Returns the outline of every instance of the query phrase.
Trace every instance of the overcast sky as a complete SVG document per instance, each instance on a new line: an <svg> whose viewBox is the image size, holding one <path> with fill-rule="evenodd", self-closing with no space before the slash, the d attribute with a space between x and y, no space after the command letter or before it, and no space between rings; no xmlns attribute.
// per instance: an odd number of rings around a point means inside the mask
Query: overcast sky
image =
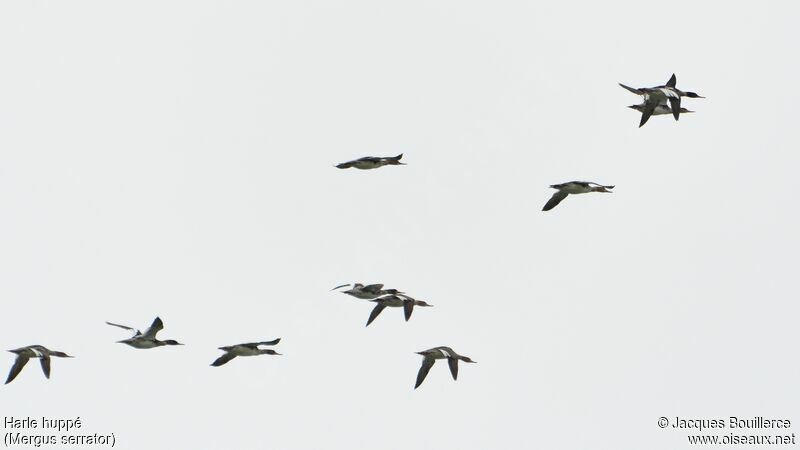
<svg viewBox="0 0 800 450"><path fill-rule="evenodd" d="M52 379L46 380L34 360L13 383L0 388L0 415L82 418L85 433L114 433L120 449L654 449L688 448L684 431L658 429L659 416L702 418L755 415L790 419L800 435L798 328L798 105L797 2L697 2L256 1L2 2L0 11L0 349L39 343L77 356L53 361ZM660 86L676 72L679 87L708 97L683 101L695 114L654 117L640 130L638 112L625 108L641 99L616 85ZM399 309L389 308L368 328L363 327L374 304L328 290L345 282L385 283L436 306L417 309L408 324ZM457 383L439 361L418 390L413 388L422 350L445 344L479 363L462 365ZM114 342L130 336L105 320L145 328L158 314L166 325L159 337L187 345L140 351ZM220 346L279 337L282 356L236 359L221 368L209 368ZM571 196L549 213L540 211L556 183L583 179L617 186L614 193ZM334 164L367 155L402 154L407 165L368 171L335 169ZM7 352L0 360L3 378L15 357Z"/></svg>

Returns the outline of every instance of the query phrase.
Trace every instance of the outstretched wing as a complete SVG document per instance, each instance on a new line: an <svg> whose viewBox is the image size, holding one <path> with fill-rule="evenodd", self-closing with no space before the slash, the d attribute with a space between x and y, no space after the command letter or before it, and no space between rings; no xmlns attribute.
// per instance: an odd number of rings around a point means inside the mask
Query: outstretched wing
<svg viewBox="0 0 800 450"><path fill-rule="evenodd" d="M260 345L275 345L279 343L281 339L282 338L277 338L277 339L270 341L255 342L249 343L239 344L239 345L250 348L256 348Z"/></svg>
<svg viewBox="0 0 800 450"><path fill-rule="evenodd" d="M646 101L643 109L639 127L641 127L648 121L650 117L658 106L660 102L660 99L658 99L653 96L649 96Z"/></svg>
<svg viewBox="0 0 800 450"><path fill-rule="evenodd" d="M411 300L407 299L403 301L403 305L405 317L405 320L408 321L412 315L413 311L415 305L413 300Z"/></svg>
<svg viewBox="0 0 800 450"><path fill-rule="evenodd" d="M633 93L639 95L644 95L644 92L639 89L633 88L625 85L621 83L619 83L620 86Z"/></svg>
<svg viewBox="0 0 800 450"><path fill-rule="evenodd" d="M14 380L29 360L29 357L26 356L18 355L13 366L12 366L5 384L7 384Z"/></svg>
<svg viewBox="0 0 800 450"><path fill-rule="evenodd" d="M368 325L373 322L378 316L386 307L384 304L378 303L372 311L370 315L366 324L366 326L370 326Z"/></svg>
<svg viewBox="0 0 800 450"><path fill-rule="evenodd" d="M459 360L455 358L448 358L448 363L452 376L454 380L457 380L458 372L458 362Z"/></svg>
<svg viewBox="0 0 800 450"><path fill-rule="evenodd" d="M548 211L552 209L568 196L568 193L561 191L556 191L550 199L546 204L543 209L543 211Z"/></svg>
<svg viewBox="0 0 800 450"><path fill-rule="evenodd" d="M151 325L144 334L144 338L149 339L155 339L158 332L163 329L164 325L160 317L156 317Z"/></svg>
<svg viewBox="0 0 800 450"><path fill-rule="evenodd" d="M225 364L236 357L237 356L231 353L225 353L225 354L216 359L214 362L212 362L211 366L217 367Z"/></svg>
<svg viewBox="0 0 800 450"><path fill-rule="evenodd" d="M49 355L45 354L43 354L40 358L41 367L43 371L43 372L48 380L50 377L50 359Z"/></svg>
<svg viewBox="0 0 800 450"><path fill-rule="evenodd" d="M422 383L428 374L431 368L434 365L435 361L433 358L424 357L423 361L417 376L416 383L414 389L418 388Z"/></svg>
<svg viewBox="0 0 800 450"><path fill-rule="evenodd" d="M669 101L672 111L672 113L676 121L679 120L679 116L681 111L681 98L682 97L678 96L672 97L673 96L669 97Z"/></svg>
<svg viewBox="0 0 800 450"><path fill-rule="evenodd" d="M676 85L676 75L673 73L671 77L668 81L665 86L674 88Z"/></svg>
<svg viewBox="0 0 800 450"><path fill-rule="evenodd" d="M384 285L382 284L370 284L372 285L363 286L362 291L367 292L373 294L380 294Z"/></svg>
<svg viewBox="0 0 800 450"><path fill-rule="evenodd" d="M135 333L134 337L137 336L141 335L141 332L138 330L128 326L117 324L109 322L106 322L106 324L117 327L127 330L132 331L136 332Z"/></svg>

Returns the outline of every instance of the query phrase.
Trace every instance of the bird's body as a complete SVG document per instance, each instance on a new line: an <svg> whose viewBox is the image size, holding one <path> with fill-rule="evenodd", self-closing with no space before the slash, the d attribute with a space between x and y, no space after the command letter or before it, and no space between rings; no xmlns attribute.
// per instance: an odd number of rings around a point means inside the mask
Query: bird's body
<svg viewBox="0 0 800 450"><path fill-rule="evenodd" d="M342 292L357 298L368 300L374 299L384 295L395 294L401 294L403 293L395 289L383 289L383 284L378 284L364 285L360 283L354 283L352 288ZM346 284L335 287L331 290L335 290L344 287L350 286L350 284Z"/></svg>
<svg viewBox="0 0 800 450"><path fill-rule="evenodd" d="M651 115L663 115L672 114L672 110L670 106L666 102L662 102L656 106ZM634 105L630 105L629 108L636 110L643 113L647 106L644 102L643 104ZM691 113L695 112L682 107L680 110L681 114L687 113Z"/></svg>
<svg viewBox="0 0 800 450"><path fill-rule="evenodd" d="M40 359L41 366L46 378L50 379L50 361L51 357L73 358L63 352L50 350L43 346L39 345L32 345L8 351L17 354L15 362L10 371L5 384L7 384L14 380L31 358L36 358Z"/></svg>
<svg viewBox="0 0 800 450"><path fill-rule="evenodd" d="M149 349L169 345L183 345L174 340L158 340L156 336L159 331L163 329L164 325L161 319L157 317L148 329L143 333L137 329L127 326L109 322L105 322L109 325L136 332L133 337L116 342L123 343L138 349Z"/></svg>
<svg viewBox="0 0 800 450"><path fill-rule="evenodd" d="M231 346L219 347L219 350L223 350L225 354L216 359L211 365L217 367L226 363L238 356L254 356L266 354L273 355L281 355L274 350L270 349L262 349L258 346L267 345L275 345L279 343L281 339L279 338L272 341L268 341L248 343L233 345Z"/></svg>
<svg viewBox="0 0 800 450"><path fill-rule="evenodd" d="M340 169L354 168L362 170L368 170L377 168L388 165L405 165L400 160L403 155L402 153L393 157L364 157L354 160L338 164L336 167Z"/></svg>
<svg viewBox="0 0 800 450"><path fill-rule="evenodd" d="M408 321L413 313L413 308L416 306L429 307L433 306L423 301L414 299L410 297L403 295L392 294L392 295L385 296L369 300L376 303L376 304L371 313L366 324L366 327L370 325L386 307L404 307L405 320Z"/></svg>
<svg viewBox="0 0 800 450"><path fill-rule="evenodd" d="M443 359L447 359L448 363L453 379L457 381L458 371L458 364L459 360L469 363L477 363L468 357L458 354L449 347L441 346L416 353L423 356L423 361L417 376L416 383L414 389L418 388L422 383L436 360Z"/></svg>
<svg viewBox="0 0 800 450"><path fill-rule="evenodd" d="M550 187L557 190L543 208L543 211L548 211L552 209L556 206L570 194L580 194L592 192L602 192L611 193L610 189L612 189L616 186L607 186L591 182L577 181L573 181L562 184L552 185Z"/></svg>
<svg viewBox="0 0 800 450"><path fill-rule="evenodd" d="M640 127L646 123L651 115L656 115L656 110L664 111L666 107L667 102L669 102L669 110L673 115L676 121L678 120L681 112L692 112L681 108L681 97L700 98L704 98L693 92L680 90L676 88L676 76L674 73L665 85L648 88L633 88L620 83L620 86L635 94L643 96L644 102L640 105L635 105L630 107L642 112L640 123Z"/></svg>

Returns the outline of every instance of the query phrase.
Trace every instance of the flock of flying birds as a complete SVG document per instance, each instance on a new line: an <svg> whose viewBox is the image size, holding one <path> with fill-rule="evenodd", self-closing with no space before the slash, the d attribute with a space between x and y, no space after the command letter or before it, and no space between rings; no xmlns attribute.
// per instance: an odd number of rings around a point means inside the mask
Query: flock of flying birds
<svg viewBox="0 0 800 450"><path fill-rule="evenodd" d="M5 383L7 384L14 380L31 358L38 358L46 378L50 378L50 357L73 358L64 352L50 350L40 345L30 345L9 351L15 353L17 357ZM109 325L134 332L132 337L116 342L125 344L138 349L149 349L164 346L184 345L172 339L162 340L157 339L157 333L164 328L162 320L157 316L148 329L143 333L139 330L129 326L106 322ZM273 349L261 349L260 346L269 346L279 344L280 338L270 341L237 344L230 346L218 347L225 353L210 364L213 366L221 366L238 356L253 356L265 354L274 355L280 355Z"/></svg>
<svg viewBox="0 0 800 450"><path fill-rule="evenodd" d="M693 113L681 106L681 98L705 98L693 92L676 89L676 77L674 73L665 85L647 88L633 88L620 83L622 87L633 93L643 97L643 103L629 107L641 112L640 128L651 116L672 114L677 122L681 113ZM424 307L434 306L423 301L415 299L395 289L384 289L382 284L367 285L357 283L338 286L331 290L353 286L342 293L376 303L365 325L369 326L386 307L403 308L406 322L410 319L415 306ZM5 384L14 380L31 358L39 359L46 378L50 377L50 357L73 358L64 352L50 350L40 345L31 345L9 351L17 355ZM421 385L437 359L447 359L453 379L457 379L459 362L476 363L471 358L456 353L451 347L441 346L418 352L423 358L414 389ZM132 327L106 322L109 325L134 332L134 336L117 342L139 349L149 349L164 346L183 345L174 340L160 340L155 336L164 326L160 318L156 318L144 333ZM610 193L614 186L582 181L573 181L549 186L557 190L543 207L543 211L550 211L569 195L596 192ZM210 364L215 367L223 365L238 356L279 355L275 350L260 348L264 346L273 346L281 342L279 338L269 341L254 342L218 347L225 353ZM363 170L374 169L389 165L405 165L401 161L403 154L392 157L365 157L336 165L340 169L355 168Z"/></svg>
<svg viewBox="0 0 800 450"><path fill-rule="evenodd" d="M331 290L352 286L349 290L341 291L356 298L370 301L376 303L365 325L369 326L386 307L400 307L404 309L405 321L409 320L415 306L429 307L433 306L423 301L415 299L396 289L383 289L383 284L375 284L365 285L361 283L339 285ZM476 363L471 358L458 354L449 347L441 346L416 353L423 356L423 361L418 373L414 389L418 388L426 377L436 359L447 359L453 380L457 380L458 370L458 362L463 361L469 363Z"/></svg>

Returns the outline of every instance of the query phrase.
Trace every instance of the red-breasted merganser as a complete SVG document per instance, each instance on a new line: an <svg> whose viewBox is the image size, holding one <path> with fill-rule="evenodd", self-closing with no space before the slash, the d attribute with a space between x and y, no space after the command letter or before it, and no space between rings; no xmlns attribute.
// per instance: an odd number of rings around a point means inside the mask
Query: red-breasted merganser
<svg viewBox="0 0 800 450"><path fill-rule="evenodd" d="M405 163L399 162L403 155L402 153L394 157L364 157L354 160L338 164L336 167L340 169L346 169L352 167L363 170L375 169L387 165L405 165Z"/></svg>
<svg viewBox="0 0 800 450"><path fill-rule="evenodd" d="M469 363L477 363L468 357L464 356L458 354L449 347L441 346L417 353L424 357L421 367L418 373L414 389L418 388L424 380L437 359L447 359L448 363L453 379L457 381L458 371L458 364L459 360Z"/></svg>
<svg viewBox="0 0 800 450"><path fill-rule="evenodd" d="M602 192L611 193L610 189L612 189L616 186L607 186L591 182L575 181L568 182L566 183L553 185L549 186L557 190L543 208L543 211L548 211L552 209L556 206L570 194L579 194L593 192Z"/></svg>
<svg viewBox="0 0 800 450"><path fill-rule="evenodd" d="M272 341L257 342L240 344L231 346L219 347L219 350L223 350L225 354L216 359L211 365L217 367L225 364L237 356L252 356L268 354L269 355L279 355L281 354L271 349L260 349L259 346L263 345L265 346L278 344L281 339L279 338Z"/></svg>
<svg viewBox="0 0 800 450"><path fill-rule="evenodd" d="M146 331L145 333L131 327L108 322L105 322L109 325L135 332L134 336L125 340L117 341L119 343L123 343L138 349L147 349L169 345L183 345L174 340L167 340L161 341L156 338L157 333L164 328L162 320L158 317L157 317Z"/></svg>
<svg viewBox="0 0 800 450"><path fill-rule="evenodd" d="M72 358L73 357L63 352L50 350L43 346L39 345L30 345L32 346L23 347L8 351L17 354L15 362L10 371L5 384L7 384L14 380L31 358L39 358L44 375L49 379L50 377L50 357Z"/></svg>
<svg viewBox="0 0 800 450"><path fill-rule="evenodd" d="M658 104L652 113L652 115L663 115L672 114L672 110L670 106L665 102L661 102L663 103ZM644 103L640 104L627 106L630 108L636 110L643 113L647 105ZM680 112L681 114L688 113L693 113L696 111L692 111L685 108L681 107Z"/></svg>
<svg viewBox="0 0 800 450"><path fill-rule="evenodd" d="M633 88L620 83L620 86L628 90L633 93L644 97L644 102L642 105L642 115L639 127L643 126L654 113L657 109L664 109L659 106L665 104L668 100L675 120L679 120L679 115L683 111L681 107L681 97L698 98L705 98L695 93L688 91L682 91L676 88L676 76L674 73L665 85L648 88Z"/></svg>
<svg viewBox="0 0 800 450"><path fill-rule="evenodd" d="M412 314L414 306L430 307L434 306L432 305L420 300L416 300L410 297L403 295L390 295L370 300L368 300L376 303L376 304L369 317L366 326L373 322L386 307L404 307L405 320L408 321Z"/></svg>
<svg viewBox="0 0 800 450"><path fill-rule="evenodd" d="M403 294L396 289L383 289L384 284L378 284L364 285L360 283L354 283L352 288L341 292L357 298L369 300L388 294ZM352 286L349 284L344 284L331 289L333 291L343 287Z"/></svg>

